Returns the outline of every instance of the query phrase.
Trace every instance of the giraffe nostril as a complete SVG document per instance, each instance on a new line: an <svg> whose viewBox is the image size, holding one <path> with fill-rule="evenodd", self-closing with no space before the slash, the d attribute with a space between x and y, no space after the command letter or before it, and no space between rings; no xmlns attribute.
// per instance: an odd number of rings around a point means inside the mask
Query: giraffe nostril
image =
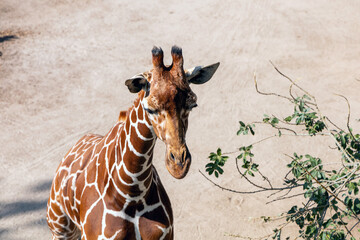
<svg viewBox="0 0 360 240"><path fill-rule="evenodd" d="M186 151L183 151L182 156L182 161L185 162L186 158Z"/></svg>
<svg viewBox="0 0 360 240"><path fill-rule="evenodd" d="M174 156L171 152L170 155L170 156L173 161L175 161L175 157Z"/></svg>

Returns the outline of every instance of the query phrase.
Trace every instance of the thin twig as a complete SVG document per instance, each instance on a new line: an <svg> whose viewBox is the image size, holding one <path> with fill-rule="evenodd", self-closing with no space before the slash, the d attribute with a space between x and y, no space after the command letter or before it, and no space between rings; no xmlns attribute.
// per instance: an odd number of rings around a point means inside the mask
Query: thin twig
<svg viewBox="0 0 360 240"><path fill-rule="evenodd" d="M266 197L269 198L283 191L284 190L279 190L277 191L272 193L268 196ZM288 194L291 190L293 189L289 189Z"/></svg>
<svg viewBox="0 0 360 240"><path fill-rule="evenodd" d="M336 136L332 133L330 131L330 134L334 140L335 143L342 153L345 158L350 162L354 162L357 160L350 154L349 154L347 150L341 146L341 144L337 141ZM343 161L342 162L343 165L346 169L346 167Z"/></svg>
<svg viewBox="0 0 360 240"><path fill-rule="evenodd" d="M222 190L223 190L236 193L243 194L252 194L266 191L268 190L262 190L264 189L253 191L239 191L235 190L220 186L220 185L214 182L210 179L200 170L198 170L202 176L214 185Z"/></svg>
<svg viewBox="0 0 360 240"><path fill-rule="evenodd" d="M256 187L265 191L276 191L280 190L293 189L293 188L303 186L303 184L300 184L296 186L284 187L273 187L269 188L261 186L255 183L249 179L246 175L241 172L238 164L238 160L237 157L235 161L236 163L236 167L239 174L243 177L251 184Z"/></svg>
<svg viewBox="0 0 360 240"><path fill-rule="evenodd" d="M284 130L289 131L293 133L294 133L295 137L297 134L294 130L288 128L282 127L271 126L274 128L278 130Z"/></svg>
<svg viewBox="0 0 360 240"><path fill-rule="evenodd" d="M228 234L228 236L238 238L252 240L258 240L265 239L273 235L275 233L273 232L269 234L261 237L257 237L253 238L251 237L247 237L240 235ZM280 231L286 226L290 223L288 222L287 222L283 223L283 224L279 226L278 230L280 230Z"/></svg>
<svg viewBox="0 0 360 240"><path fill-rule="evenodd" d="M293 123L289 122L287 122L281 119L276 117L277 116L271 115L276 118L282 123L288 125L300 126L305 125L304 123L300 124Z"/></svg>
<svg viewBox="0 0 360 240"><path fill-rule="evenodd" d="M309 96L314 99L316 98L313 96L307 91L297 84L289 77L283 73L276 67L272 61L270 61L270 62L274 68L279 74L287 79L294 85Z"/></svg>
<svg viewBox="0 0 360 240"><path fill-rule="evenodd" d="M292 83L289 88L289 95L293 98L293 102L295 103L297 102L296 98L292 95L292 87L295 85ZM308 105L314 105L314 103L308 101L304 101L305 106L309 107L310 109L314 111L314 109Z"/></svg>
<svg viewBox="0 0 360 240"><path fill-rule="evenodd" d="M283 197L280 197L270 201L266 202L266 204L269 204L273 202L282 200L287 199L288 199L296 197L302 196L305 194L303 193L298 193L300 194L296 194L289 196L284 196L283 194ZM292 190L291 188L290 190L286 195Z"/></svg>
<svg viewBox="0 0 360 240"><path fill-rule="evenodd" d="M260 170L258 170L258 172L262 177L265 181L267 181L270 187L273 188L273 187L270 181L267 177L262 174Z"/></svg>
<svg viewBox="0 0 360 240"><path fill-rule="evenodd" d="M317 239L317 237L320 233L322 231L320 231L322 228L323 221L325 217L327 211L329 207L329 199L331 198L327 197L327 206L326 204L325 208L321 214L320 220L318 222L318 230L314 238L315 239Z"/></svg>
<svg viewBox="0 0 360 240"><path fill-rule="evenodd" d="M360 221L357 221L348 231L347 236L346 234L345 239L350 232L351 235L351 231L360 223Z"/></svg>
<svg viewBox="0 0 360 240"><path fill-rule="evenodd" d="M295 84L291 84L289 88L289 94L294 101L295 103L296 99L292 94L292 88L294 85Z"/></svg>
<svg viewBox="0 0 360 240"><path fill-rule="evenodd" d="M348 130L354 141L358 142L359 144L359 142L354 136L352 133L352 131L349 124L350 120L350 115L351 113L350 108L350 104L348 100L345 96L338 94L334 94L341 97L345 99L348 107L347 125Z"/></svg>
<svg viewBox="0 0 360 240"><path fill-rule="evenodd" d="M257 92L262 95L271 95L286 99L292 102L293 100L291 98L281 95L274 93L269 93L261 92L258 88L256 74L254 71L254 77L255 87Z"/></svg>
<svg viewBox="0 0 360 240"><path fill-rule="evenodd" d="M345 223L340 216L339 219L340 220L347 231L347 236L349 233L352 237L353 235L349 229L347 227ZM338 208L341 209L339 210L346 214L346 211L342 210L339 206ZM359 222L359 218L355 215L355 216L358 220Z"/></svg>
<svg viewBox="0 0 360 240"><path fill-rule="evenodd" d="M339 130L345 132L344 130L339 127L334 123L327 117L325 115L325 119L326 119L335 127Z"/></svg>
<svg viewBox="0 0 360 240"><path fill-rule="evenodd" d="M260 140L249 145L253 145L252 146L260 143L267 140L278 136L279 135L274 135L267 137ZM241 151L239 150L234 150L236 151L228 152L223 153L223 155L226 155L233 154Z"/></svg>

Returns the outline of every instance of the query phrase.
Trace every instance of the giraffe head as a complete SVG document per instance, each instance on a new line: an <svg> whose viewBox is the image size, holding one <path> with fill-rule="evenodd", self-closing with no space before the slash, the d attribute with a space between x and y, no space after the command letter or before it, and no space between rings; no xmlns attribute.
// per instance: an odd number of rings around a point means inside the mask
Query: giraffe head
<svg viewBox="0 0 360 240"><path fill-rule="evenodd" d="M190 87L190 83L197 84L202 84L208 81L213 75L219 66L219 62L206 67L199 66L185 71L183 68L183 62L182 49L176 46L172 46L171 52L173 63L169 66L165 66L163 62L163 52L161 48L154 47L152 50L152 58L153 68L151 71L137 75L125 82L131 92L136 93L142 90L145 92L144 97L141 102L142 106L151 122L155 135L166 144L166 152L165 161L167 169L173 177L180 179L186 176L191 163L191 155L186 143L186 133L188 125L188 117L191 110L197 106L197 97Z"/></svg>

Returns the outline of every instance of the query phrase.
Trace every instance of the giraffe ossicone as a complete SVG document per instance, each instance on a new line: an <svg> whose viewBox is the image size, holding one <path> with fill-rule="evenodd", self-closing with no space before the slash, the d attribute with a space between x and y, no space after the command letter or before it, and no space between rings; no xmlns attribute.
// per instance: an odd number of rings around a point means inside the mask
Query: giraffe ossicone
<svg viewBox="0 0 360 240"><path fill-rule="evenodd" d="M173 61L170 66L165 66L163 62L163 50L155 46L152 51L153 69L128 79L125 83L130 92L139 94L133 105L126 111L121 111L117 122L105 136L89 134L81 138L70 150L62 160L57 170L52 185L47 210L47 221L52 233L52 239L80 239L84 240L101 239L173 239L173 216L170 201L152 163L154 146L157 138L163 141L166 145L165 165L172 176L179 179L185 177L191 164L191 155L185 141L189 113L196 105L197 97L190 87L190 83L199 84L207 82L217 70L219 63L204 67L196 67L188 71L183 70L183 59L181 47L173 46L171 53Z"/></svg>

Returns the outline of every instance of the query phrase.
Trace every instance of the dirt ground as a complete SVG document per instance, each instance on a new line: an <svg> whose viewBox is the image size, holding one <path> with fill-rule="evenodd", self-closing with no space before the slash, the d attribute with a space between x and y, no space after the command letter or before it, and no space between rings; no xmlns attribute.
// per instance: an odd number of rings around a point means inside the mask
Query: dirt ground
<svg viewBox="0 0 360 240"><path fill-rule="evenodd" d="M360 128L359 82L360 76L360 2L355 0L337 1L228 1L212 0L195 2L186 0L135 1L37 0L20 1L12 0L0 0L0 121L0 239L50 239L50 233L46 224L46 204L52 179L62 157L81 136L88 132L105 134L116 121L119 111L127 109L135 98L124 85L125 79L151 68L151 50L154 45L161 46L165 53L165 62L170 64L170 47L175 44L182 46L186 68L220 61L221 65L211 81L204 85L192 87L198 96L198 107L190 115L187 142L193 157L193 164L187 177L180 181L171 177L164 165L164 144L159 141L156 146L154 162L172 202L175 220L175 239L232 239L231 234L255 238L270 234L276 223L262 223L260 216L275 216L301 199L267 204L267 195L240 195L220 190L207 181L197 170L203 171L209 153L219 147L226 151L233 151L238 147L269 135L271 131L260 131L255 138L235 136L239 120L249 122L261 119L264 113L273 113L283 116L293 110L285 101L272 96L263 96L256 93L253 82L253 74L256 70L260 90L288 94L289 82L274 71L269 61L273 61L280 69L316 96L322 111L342 127L346 127L347 109L346 102L333 93L346 95L351 103L351 124L358 132ZM286 159L283 154L295 151L331 158L334 154L327 146L326 139L284 137L266 142L255 149L259 153L256 158L265 173L276 183L280 184L285 171ZM244 191L253 189L235 172L234 160L230 159L225 169L226 175L214 181L224 186ZM286 233L295 237L296 228L290 227ZM326 147L317 147L316 143L325 143Z"/></svg>

